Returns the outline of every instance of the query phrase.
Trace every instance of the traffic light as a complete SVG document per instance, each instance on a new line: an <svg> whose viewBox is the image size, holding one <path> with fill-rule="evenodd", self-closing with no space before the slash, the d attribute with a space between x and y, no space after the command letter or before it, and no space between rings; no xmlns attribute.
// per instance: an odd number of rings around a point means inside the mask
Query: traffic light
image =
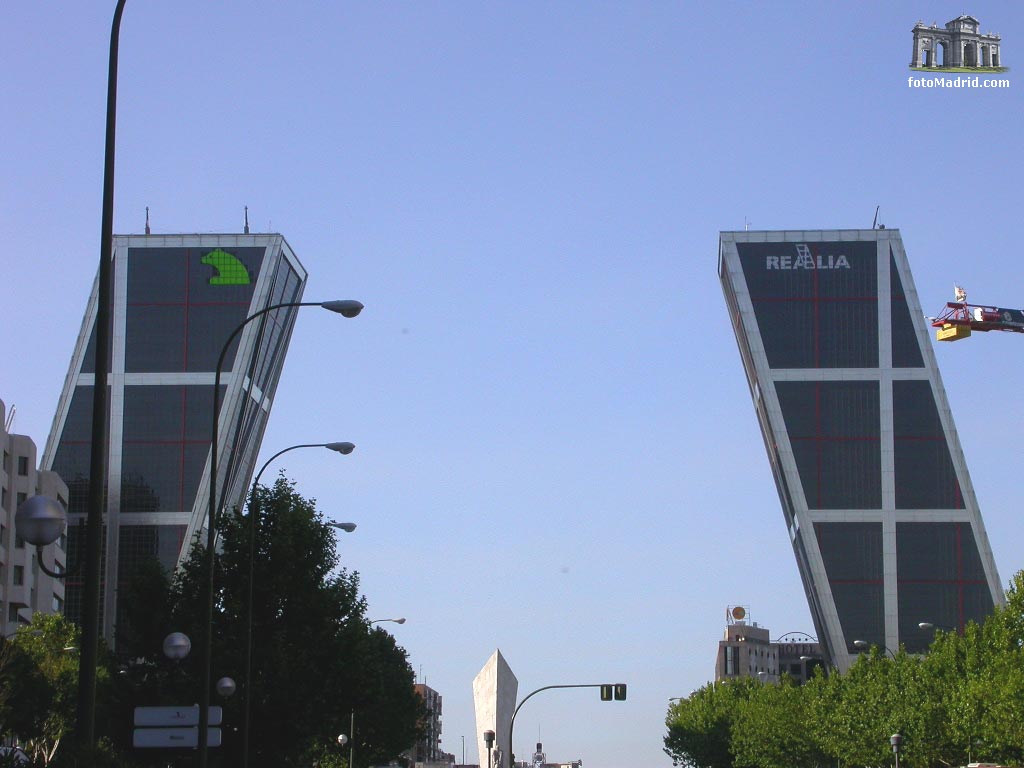
<svg viewBox="0 0 1024 768"><path fill-rule="evenodd" d="M627 698L626 694L627 688L626 684L602 684L600 687L601 701L623 701Z"/></svg>

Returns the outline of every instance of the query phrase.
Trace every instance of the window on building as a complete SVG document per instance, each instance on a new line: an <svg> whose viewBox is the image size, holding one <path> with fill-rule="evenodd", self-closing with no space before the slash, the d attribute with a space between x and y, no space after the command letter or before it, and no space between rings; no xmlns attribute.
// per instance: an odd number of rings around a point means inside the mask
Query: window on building
<svg viewBox="0 0 1024 768"><path fill-rule="evenodd" d="M53 598L52 608L55 613L63 613L63 609L64 601L59 597L55 595Z"/></svg>
<svg viewBox="0 0 1024 768"><path fill-rule="evenodd" d="M738 674L738 667L737 648L733 646L726 646L724 650L725 652L725 667L724 671L725 675L729 676Z"/></svg>
<svg viewBox="0 0 1024 768"><path fill-rule="evenodd" d="M7 545L7 527L0 524L0 548L5 548ZM0 583L2 583L1 579Z"/></svg>
<svg viewBox="0 0 1024 768"><path fill-rule="evenodd" d="M20 622L19 611L19 605L13 604L9 604L8 613L8 622Z"/></svg>
<svg viewBox="0 0 1024 768"><path fill-rule="evenodd" d="M15 536L15 549L24 549L25 543L21 536L16 533Z"/></svg>
<svg viewBox="0 0 1024 768"><path fill-rule="evenodd" d="M8 504L8 490L4 486L0 492L0 508L6 509Z"/></svg>
<svg viewBox="0 0 1024 768"><path fill-rule="evenodd" d="M27 498L27 493L19 492L17 495L17 505L20 506Z"/></svg>
<svg viewBox="0 0 1024 768"><path fill-rule="evenodd" d="M10 473L10 454L6 451L4 451L3 456L3 471Z"/></svg>
<svg viewBox="0 0 1024 768"><path fill-rule="evenodd" d="M18 474L21 476L27 476L29 472L28 467L28 456L18 456Z"/></svg>
<svg viewBox="0 0 1024 768"><path fill-rule="evenodd" d="M13 569L13 586L20 586L24 584L24 566L19 565L15 565Z"/></svg>

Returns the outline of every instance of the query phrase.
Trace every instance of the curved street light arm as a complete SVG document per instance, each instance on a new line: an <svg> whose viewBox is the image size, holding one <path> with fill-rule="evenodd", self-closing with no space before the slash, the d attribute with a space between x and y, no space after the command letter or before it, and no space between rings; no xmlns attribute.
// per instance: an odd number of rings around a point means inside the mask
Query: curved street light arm
<svg viewBox="0 0 1024 768"><path fill-rule="evenodd" d="M512 750L514 721L519 711L526 702L535 695L543 691L553 689L580 688L600 688L602 684L572 684L564 685L551 685L542 687L533 691L524 698L515 709L510 722L508 744L509 768L514 768L514 755ZM502 768L500 765L495 768Z"/></svg>
<svg viewBox="0 0 1024 768"><path fill-rule="evenodd" d="M220 398L220 384L222 369L229 347L248 323L275 310L288 307L321 306L322 302L283 302L266 307L245 318L228 336L219 355L215 375L213 397L208 508L206 552L207 564L206 604L204 610L207 620L206 632L203 641L202 676L202 687L200 700L198 746L200 768L208 766L208 730L212 668L212 622L214 602L214 583L215 561L214 552L216 532L216 514L218 429Z"/></svg>
<svg viewBox="0 0 1024 768"><path fill-rule="evenodd" d="M251 696L253 635L252 631L255 570L255 549L257 522L260 510L258 504L252 504L253 496L263 473L272 462L285 453L300 448L343 446L352 446L352 443L318 443L316 444L298 444L278 451L265 462L256 475L250 494L249 515L249 555L248 562L249 572L248 576L247 619L244 677L243 685L244 693L244 704L242 734L242 767L248 768L249 762Z"/></svg>

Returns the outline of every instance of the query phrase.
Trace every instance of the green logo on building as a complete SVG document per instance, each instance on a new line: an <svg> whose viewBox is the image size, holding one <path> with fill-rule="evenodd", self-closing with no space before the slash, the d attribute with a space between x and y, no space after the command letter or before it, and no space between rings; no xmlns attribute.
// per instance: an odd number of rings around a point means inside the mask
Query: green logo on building
<svg viewBox="0 0 1024 768"><path fill-rule="evenodd" d="M202 263L213 267L217 271L216 275L210 278L209 285L247 285L251 282L249 274L245 266L233 255L219 248L204 255L201 259Z"/></svg>

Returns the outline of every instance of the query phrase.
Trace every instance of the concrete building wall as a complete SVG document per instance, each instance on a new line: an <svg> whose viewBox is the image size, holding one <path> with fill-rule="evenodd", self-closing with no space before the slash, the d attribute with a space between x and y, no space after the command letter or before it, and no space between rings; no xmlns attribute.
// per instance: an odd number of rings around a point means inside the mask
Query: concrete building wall
<svg viewBox="0 0 1024 768"><path fill-rule="evenodd" d="M6 429L7 415L5 403L0 399L0 447L2 451L2 464L0 468L0 601L0 625L4 636L11 635L20 624L30 622L35 612L49 613L62 611L66 588L62 580L50 577L39 568L36 548L25 543L16 533L15 516L19 504L35 494L54 498L67 509L68 489L57 473L37 469L37 451L34 441L28 436L8 433ZM58 541L42 549L43 564L52 571L61 572L67 564L64 546L66 540L63 535Z"/></svg>

